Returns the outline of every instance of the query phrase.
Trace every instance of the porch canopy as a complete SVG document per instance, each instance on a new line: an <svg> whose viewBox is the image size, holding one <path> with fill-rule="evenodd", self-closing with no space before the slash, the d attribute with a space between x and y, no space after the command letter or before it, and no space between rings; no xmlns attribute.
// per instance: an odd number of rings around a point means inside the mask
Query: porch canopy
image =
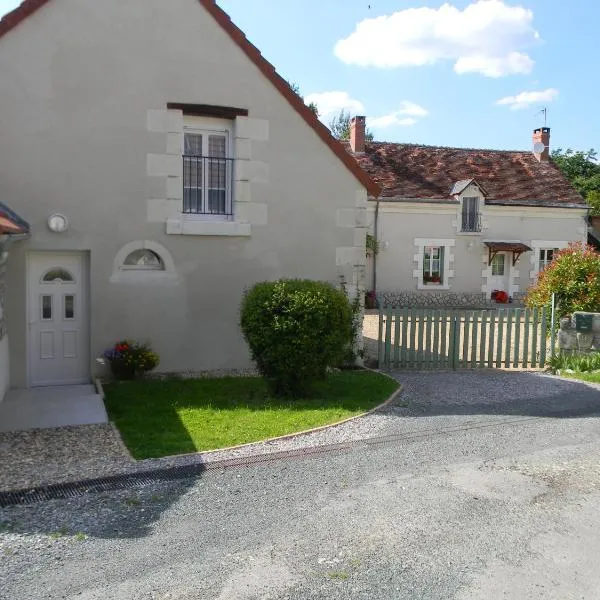
<svg viewBox="0 0 600 600"><path fill-rule="evenodd" d="M0 236L5 235L23 235L29 233L29 225L7 206L0 201Z"/></svg>
<svg viewBox="0 0 600 600"><path fill-rule="evenodd" d="M525 252L532 251L532 248L522 242L514 241L484 241L485 245L488 247L489 255L489 265L498 252L511 252L513 257L512 261L513 267L521 255Z"/></svg>

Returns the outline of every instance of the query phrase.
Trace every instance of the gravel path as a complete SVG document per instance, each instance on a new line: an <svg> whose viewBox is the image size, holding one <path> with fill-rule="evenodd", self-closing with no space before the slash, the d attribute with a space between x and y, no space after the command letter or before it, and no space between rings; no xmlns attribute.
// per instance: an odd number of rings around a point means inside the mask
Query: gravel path
<svg viewBox="0 0 600 600"><path fill-rule="evenodd" d="M120 437L110 425L84 425L69 427L33 430L24 432L0 433L0 490L17 489L102 476L132 468L135 464L121 442Z"/></svg>
<svg viewBox="0 0 600 600"><path fill-rule="evenodd" d="M210 462L386 436L410 436L444 428L463 427L468 414L468 426L542 415L586 415L600 408L600 396L597 387L532 372L473 371L398 373L394 375L404 387L394 402L374 413L339 425L301 436L254 444L234 449L138 461L132 460L111 426L88 426L0 435L0 464L8 465L0 471L0 489L9 489L169 467Z"/></svg>
<svg viewBox="0 0 600 600"><path fill-rule="evenodd" d="M485 374L453 373L403 375L410 403L378 417L381 433L403 427L422 434L374 447L359 446L346 453L208 473L199 478L0 510L0 598L114 600L327 600L388 598L440 600L492 598L562 600L569 598L596 599L600 583L596 558L600 553L600 422L599 391L580 384L524 374ZM573 405L575 418L555 416ZM505 397L504 411L499 404L498 397ZM452 395L461 392L461 403Z"/></svg>

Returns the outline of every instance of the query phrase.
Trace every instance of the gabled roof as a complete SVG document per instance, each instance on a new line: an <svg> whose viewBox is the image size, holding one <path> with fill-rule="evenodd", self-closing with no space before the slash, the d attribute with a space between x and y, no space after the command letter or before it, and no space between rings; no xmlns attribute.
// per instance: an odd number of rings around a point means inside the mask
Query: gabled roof
<svg viewBox="0 0 600 600"><path fill-rule="evenodd" d="M478 187L484 196L488 195L486 191L474 178L460 180L454 183L450 192L450 196L460 195L469 185L473 184Z"/></svg>
<svg viewBox="0 0 600 600"><path fill-rule="evenodd" d="M0 202L0 235L11 234L16 234L16 235L29 233L29 224L22 219L7 206Z"/></svg>
<svg viewBox="0 0 600 600"><path fill-rule="evenodd" d="M586 203L553 162L539 162L531 152L456 148L377 142L367 142L364 154L354 155L360 166L382 186L381 198L422 201L432 200L451 201L455 184L475 181L485 192L487 204L575 207L585 207ZM347 151L352 152L347 144Z"/></svg>
<svg viewBox="0 0 600 600"><path fill-rule="evenodd" d="M334 153L366 189L369 195L378 196L381 190L380 186L366 173L357 165L355 160L346 152L342 144L334 138L329 130L305 104L301 98L294 92L286 81L276 72L275 68L246 37L244 33L232 22L228 14L221 9L214 0L199 0L200 4L205 8L229 36L285 98L296 111ZM18 7L4 16L0 21L0 38L15 27L29 16L51 0L24 0Z"/></svg>

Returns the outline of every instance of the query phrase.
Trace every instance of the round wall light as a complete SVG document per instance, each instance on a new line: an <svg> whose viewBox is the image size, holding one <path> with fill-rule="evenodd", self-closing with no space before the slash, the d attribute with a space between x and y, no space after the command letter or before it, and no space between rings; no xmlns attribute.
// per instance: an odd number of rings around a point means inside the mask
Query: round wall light
<svg viewBox="0 0 600 600"><path fill-rule="evenodd" d="M61 214L57 213L52 215L48 219L48 226L50 230L57 233L61 233L67 230L69 226L69 223L67 217Z"/></svg>

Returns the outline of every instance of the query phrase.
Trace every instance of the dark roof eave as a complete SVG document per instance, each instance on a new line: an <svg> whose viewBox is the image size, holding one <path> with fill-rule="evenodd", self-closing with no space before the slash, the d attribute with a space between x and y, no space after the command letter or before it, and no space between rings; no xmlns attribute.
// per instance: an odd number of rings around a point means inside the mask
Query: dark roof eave
<svg viewBox="0 0 600 600"><path fill-rule="evenodd" d="M585 209L589 208L586 204L564 203L555 201L537 200L495 200L486 198L485 205L510 206L524 206L544 208ZM396 196L392 197L387 197L383 196L378 198L380 202L399 203L413 203L434 204L457 205L457 201L453 199L441 198L420 198L400 197ZM376 201L376 197L369 197L369 200Z"/></svg>

